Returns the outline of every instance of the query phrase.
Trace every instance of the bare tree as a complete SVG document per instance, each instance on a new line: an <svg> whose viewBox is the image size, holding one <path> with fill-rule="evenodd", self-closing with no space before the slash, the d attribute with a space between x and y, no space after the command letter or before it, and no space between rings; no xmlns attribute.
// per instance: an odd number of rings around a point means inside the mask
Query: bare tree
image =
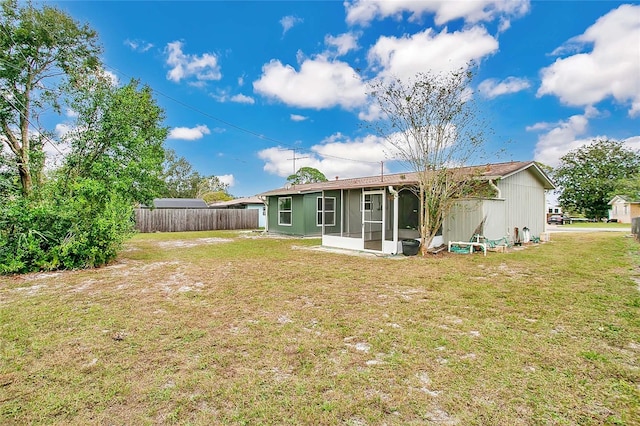
<svg viewBox="0 0 640 426"><path fill-rule="evenodd" d="M403 162L418 175L418 183L413 189L420 202L420 219L419 224L423 256L443 222L446 214L457 199L467 196L473 192L478 183L463 166L480 153L484 144L485 123L479 119L470 86L474 74L464 68L450 73L418 73L410 82L397 79L375 81L371 83L369 93L380 112L380 118L370 124L380 136L384 137L391 148L391 156Z"/></svg>

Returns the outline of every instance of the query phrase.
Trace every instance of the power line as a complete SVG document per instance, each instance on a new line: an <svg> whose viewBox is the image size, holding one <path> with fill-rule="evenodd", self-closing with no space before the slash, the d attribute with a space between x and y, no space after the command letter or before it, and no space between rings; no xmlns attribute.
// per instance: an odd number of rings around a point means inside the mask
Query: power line
<svg viewBox="0 0 640 426"><path fill-rule="evenodd" d="M39 127L34 125L30 120L29 117L25 117L25 120L38 134L40 136L54 148L60 155L64 155L56 145L51 140L45 133L40 132ZM20 111L19 108L3 95L2 96L5 102L6 102L17 111ZM19 102L20 105L24 107L23 103Z"/></svg>
<svg viewBox="0 0 640 426"><path fill-rule="evenodd" d="M179 100L160 91L148 85L152 91L182 106L209 118L240 131L257 137L260 139L272 142L285 147L290 150L296 150L312 154L318 155L325 158L332 158L346 161L350 161L371 164L378 164L380 161L369 161L343 157L327 154L321 154L313 153L312 150L300 148L276 139L232 123L210 114L198 108ZM109 68L127 78L132 78L131 76L112 66L105 64L105 67Z"/></svg>
<svg viewBox="0 0 640 426"><path fill-rule="evenodd" d="M378 164L380 161L369 161L343 157L327 154L317 154L308 149L295 148L293 145L280 141L276 139L232 123L210 114L202 110L166 94L148 85L151 90L156 93L190 110L242 132L249 134L263 140L275 143L286 147L298 149L298 150L312 154L321 156L323 158L331 158L345 161L349 161L368 164ZM104 67L109 68L122 75L128 78L133 78L120 70L112 66L103 63ZM7 28L6 32L14 43L15 45L15 41ZM19 51L26 61L28 61L23 52ZM44 28L47 32L51 35L48 28Z"/></svg>

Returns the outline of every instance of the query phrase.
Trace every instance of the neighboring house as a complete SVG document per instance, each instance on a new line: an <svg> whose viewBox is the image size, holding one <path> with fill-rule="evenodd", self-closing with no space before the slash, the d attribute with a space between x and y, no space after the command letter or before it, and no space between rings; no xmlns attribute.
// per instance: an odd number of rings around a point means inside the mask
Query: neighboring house
<svg viewBox="0 0 640 426"><path fill-rule="evenodd" d="M158 198L154 200L154 207L158 209L186 209L209 208L205 201L201 199L187 198ZM142 207L146 208L145 206Z"/></svg>
<svg viewBox="0 0 640 426"><path fill-rule="evenodd" d="M608 204L612 207L609 211L609 219L617 220L617 222L624 223L631 223L631 219L635 217L640 217L640 201L630 201L627 197L616 195Z"/></svg>
<svg viewBox="0 0 640 426"><path fill-rule="evenodd" d="M251 197L239 198L227 201L221 202L215 202L210 204L208 208L219 209L257 209L259 212L259 227L263 229L266 225L266 217L265 206L264 202L260 197L255 196Z"/></svg>
<svg viewBox="0 0 640 426"><path fill-rule="evenodd" d="M547 215L546 213L547 221L551 215L563 215L563 212L561 207L556 205L557 206L547 206Z"/></svg>
<svg viewBox="0 0 640 426"><path fill-rule="evenodd" d="M418 238L418 198L408 189L417 183L415 173L401 173L388 175L339 180L291 186L259 194L266 199L268 232L302 236L320 236L324 246L394 254L402 251L401 240L411 238ZM442 230L431 245L438 246L449 241L468 241L477 231L489 239L513 238L514 228L528 228L532 236L539 236L546 229L546 206L545 191L555 187L544 171L533 162L511 162L463 168L471 175L493 188L494 198L462 198L446 216Z"/></svg>

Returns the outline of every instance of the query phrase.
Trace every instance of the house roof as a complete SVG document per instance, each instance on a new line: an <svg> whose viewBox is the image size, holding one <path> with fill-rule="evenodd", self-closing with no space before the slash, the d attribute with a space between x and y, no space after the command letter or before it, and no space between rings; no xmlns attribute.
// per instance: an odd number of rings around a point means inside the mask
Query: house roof
<svg viewBox="0 0 640 426"><path fill-rule="evenodd" d="M607 204L612 205L619 202L630 204L640 204L640 201L631 201L628 197L620 195L617 195L612 198L612 200Z"/></svg>
<svg viewBox="0 0 640 426"><path fill-rule="evenodd" d="M154 207L157 208L209 208L205 201L201 199L189 198L158 198L154 200Z"/></svg>
<svg viewBox="0 0 640 426"><path fill-rule="evenodd" d="M418 184L418 174L414 172L406 172L386 175L346 179L339 179L323 182L295 185L264 192L259 196L269 196L311 193L329 190L385 187L390 186L406 186ZM543 170L534 162L508 162L465 167L457 169L470 175L475 175L484 180L503 179L528 169L541 181L545 189L554 189L555 186Z"/></svg>
<svg viewBox="0 0 640 426"><path fill-rule="evenodd" d="M239 198L227 201L211 203L209 206L211 208L223 208L241 205L261 204L260 205L264 204L263 200L257 196L252 196L254 197L249 197Z"/></svg>

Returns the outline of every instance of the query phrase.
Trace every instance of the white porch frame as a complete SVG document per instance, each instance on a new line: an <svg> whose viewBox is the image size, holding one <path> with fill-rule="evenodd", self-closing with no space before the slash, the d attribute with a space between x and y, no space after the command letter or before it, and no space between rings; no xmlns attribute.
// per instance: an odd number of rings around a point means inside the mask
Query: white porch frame
<svg viewBox="0 0 640 426"><path fill-rule="evenodd" d="M344 237L344 220L345 214L344 205L345 192L341 190L340 213L340 235L329 235L325 234L324 225L322 229L322 244L323 246L378 253L389 254L396 254L402 251L398 239L398 209L399 205L397 192L391 187L387 190L386 188L371 190L361 189L362 198L360 206L362 213L362 232L360 238ZM381 250L377 250L365 249L365 195L380 195L382 200L382 221L373 221L367 220L368 223L380 223L382 228L381 235ZM393 198L393 213L391 218L387 217L387 196L390 194ZM392 239L387 240L386 230L388 221L392 221L393 224L392 229L393 234Z"/></svg>

